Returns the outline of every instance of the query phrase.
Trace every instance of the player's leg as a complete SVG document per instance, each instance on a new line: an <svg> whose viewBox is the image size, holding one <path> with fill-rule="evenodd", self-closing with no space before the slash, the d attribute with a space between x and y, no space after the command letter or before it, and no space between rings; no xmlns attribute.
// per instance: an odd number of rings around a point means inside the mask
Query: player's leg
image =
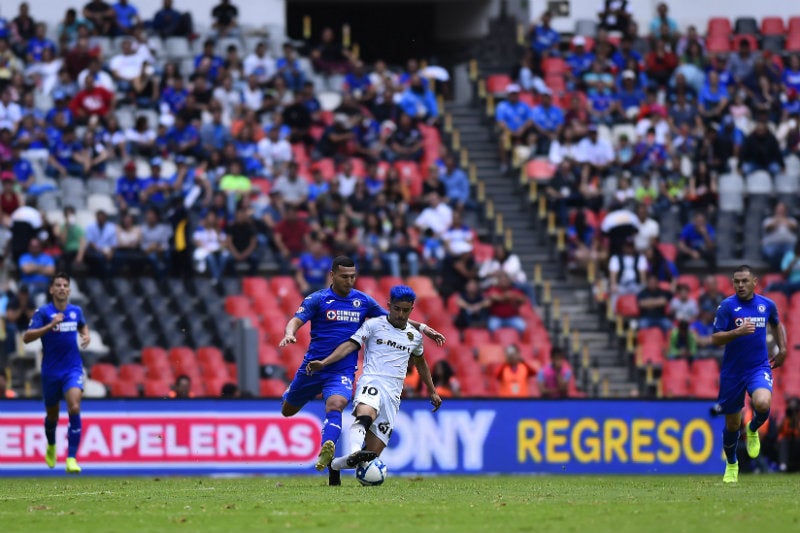
<svg viewBox="0 0 800 533"><path fill-rule="evenodd" d="M753 374L747 387L751 397L751 405L753 409L753 417L748 424L746 429L747 447L748 455L752 458L758 457L760 450L760 440L758 429L769 419L772 391L772 377L770 369L763 369Z"/></svg>
<svg viewBox="0 0 800 533"><path fill-rule="evenodd" d="M723 448L726 458L726 470L722 482L733 483L738 482L738 468L737 451L740 434L742 416L741 411L744 405L744 397L746 390L746 385L743 380L726 378L720 380L719 404L721 409L721 413L725 415L725 426L723 432Z"/></svg>
<svg viewBox="0 0 800 533"><path fill-rule="evenodd" d="M323 424L322 435L322 442L321 447L316 465L317 470L324 470L331 462L335 455L335 445L341 435L342 427L342 412L349 401L349 397L342 396L341 394L333 394L326 397L325 402L326 417Z"/></svg>
<svg viewBox="0 0 800 533"><path fill-rule="evenodd" d="M294 415L302 409L304 405L322 391L321 382L314 376L308 376L302 366L297 372L289 386L283 395L283 400L281 410L281 414L285 417L290 417Z"/></svg>
<svg viewBox="0 0 800 533"><path fill-rule="evenodd" d="M46 465L50 468L54 468L57 461L56 438L56 431L59 417L60 403L58 402L51 405L46 405L46 416L44 422L45 433L47 442L47 446L45 454Z"/></svg>
<svg viewBox="0 0 800 533"><path fill-rule="evenodd" d="M81 469L76 460L76 456L81 439L82 429L82 424L80 412L80 405L82 394L82 389L77 387L71 387L65 391L65 398L67 405L69 418L68 437L68 454L66 462L66 469L67 473L80 473Z"/></svg>
<svg viewBox="0 0 800 533"><path fill-rule="evenodd" d="M371 427L378 415L377 409L363 403L357 403L354 412L354 421L350 429L350 454L345 456L334 459L331 463L331 469L336 470L340 470L346 468L354 468L359 462L368 461L375 458L374 452L365 451L365 443L369 428Z"/></svg>

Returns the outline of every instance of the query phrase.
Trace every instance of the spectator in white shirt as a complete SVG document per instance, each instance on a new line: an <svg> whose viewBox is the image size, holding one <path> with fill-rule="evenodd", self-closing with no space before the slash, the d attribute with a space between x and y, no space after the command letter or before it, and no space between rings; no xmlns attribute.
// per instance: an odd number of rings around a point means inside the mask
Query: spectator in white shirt
<svg viewBox="0 0 800 533"><path fill-rule="evenodd" d="M225 75L220 86L216 87L212 94L213 98L218 101L222 108L222 122L226 125L230 125L232 119L236 114L237 108L244 103L242 92L233 86L233 78L229 75Z"/></svg>
<svg viewBox="0 0 800 533"><path fill-rule="evenodd" d="M258 77L255 75L248 76L246 85L242 91L242 101L245 107L256 112L261 112L263 107L264 99L264 93L259 84Z"/></svg>
<svg viewBox="0 0 800 533"><path fill-rule="evenodd" d="M288 163L293 159L292 147L288 140L281 138L280 126L271 126L267 128L267 136L259 141L257 146L259 157L261 158L267 177L271 178L285 174Z"/></svg>
<svg viewBox="0 0 800 533"><path fill-rule="evenodd" d="M226 249L226 242L227 238L224 232L220 230L215 212L211 209L193 235L193 239L195 247L194 258L196 269L201 273L208 269L212 282L217 283L221 278L225 270L226 265L230 257Z"/></svg>
<svg viewBox="0 0 800 533"><path fill-rule="evenodd" d="M96 58L93 58L86 69L82 70L78 75L78 87L85 87L85 78L89 75L93 76L95 82L95 86L100 86L113 93L117 90L112 76L101 69L102 65L100 60Z"/></svg>
<svg viewBox="0 0 800 533"><path fill-rule="evenodd" d="M699 306L695 299L690 297L688 286L682 283L677 285L677 294L670 300L669 307L676 321L692 323L696 320L699 314Z"/></svg>
<svg viewBox="0 0 800 533"><path fill-rule="evenodd" d="M22 118L22 112L20 106L11 100L12 95L10 90L6 89L0 97L0 128L7 128L12 131L16 130L18 124Z"/></svg>
<svg viewBox="0 0 800 533"><path fill-rule="evenodd" d="M639 225L638 232L634 237L634 244L638 253L643 253L649 248L653 246L658 239L660 231L659 223L648 215L648 208L645 204L641 203L636 206L636 214L639 220Z"/></svg>
<svg viewBox="0 0 800 533"><path fill-rule="evenodd" d="M255 50L244 59L243 67L245 76L249 76L254 75L261 85L268 83L275 75L277 71L275 61L268 52L266 43L262 41L257 44Z"/></svg>
<svg viewBox="0 0 800 533"><path fill-rule="evenodd" d="M615 155L613 147L608 140L599 138L597 125L591 123L588 127L588 135L578 143L576 158L578 162L583 163L583 170L584 174L589 173L605 175L611 165L615 160Z"/></svg>
<svg viewBox="0 0 800 533"><path fill-rule="evenodd" d="M121 53L112 57L109 63L109 67L121 91L129 91L133 80L137 78L141 73L143 64L146 60L145 54L140 54L134 49L132 40L127 38L122 41L121 49Z"/></svg>
<svg viewBox="0 0 800 533"><path fill-rule="evenodd" d="M340 173L336 176L339 183L339 192L343 198L349 198L355 190L356 184L359 179L353 172L353 166L351 160L347 160L342 164Z"/></svg>
<svg viewBox="0 0 800 533"><path fill-rule="evenodd" d="M431 229L436 236L440 236L452 226L453 215L453 211L441 198L437 193L429 193L426 199L429 206L422 210L415 221L415 225L421 230Z"/></svg>

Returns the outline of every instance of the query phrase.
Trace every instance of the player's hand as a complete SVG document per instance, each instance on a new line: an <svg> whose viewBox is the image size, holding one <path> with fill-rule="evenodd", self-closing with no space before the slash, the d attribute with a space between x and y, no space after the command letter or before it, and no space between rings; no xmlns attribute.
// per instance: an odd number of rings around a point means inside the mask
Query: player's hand
<svg viewBox="0 0 800 533"><path fill-rule="evenodd" d="M755 332L755 324L748 319L745 319L743 323L737 330L739 336L743 336L751 334Z"/></svg>
<svg viewBox="0 0 800 533"><path fill-rule="evenodd" d="M433 392L430 397L430 402L433 407L432 412L436 412L442 404L442 398L437 394L439 393Z"/></svg>
<svg viewBox="0 0 800 533"><path fill-rule="evenodd" d="M778 351L778 353L770 357L770 365L772 369L778 368L782 365L786 358L787 354L787 350L783 349Z"/></svg>
<svg viewBox="0 0 800 533"><path fill-rule="evenodd" d="M51 326L55 327L56 326L62 322L63 322L64 318L64 314L62 313L57 313L53 318L51 322Z"/></svg>
<svg viewBox="0 0 800 533"><path fill-rule="evenodd" d="M429 326L425 328L424 334L435 342L438 346L442 346L446 341L445 336L436 330Z"/></svg>
<svg viewBox="0 0 800 533"><path fill-rule="evenodd" d="M290 344L293 344L297 342L296 336L292 335L288 335L288 334L283 337L279 343L279 347L284 347Z"/></svg>
<svg viewBox="0 0 800 533"><path fill-rule="evenodd" d="M319 360L315 360L309 362L306 367L306 373L311 376L313 373L323 369L324 367L323 362Z"/></svg>
<svg viewBox="0 0 800 533"><path fill-rule="evenodd" d="M90 336L87 332L86 334L80 334L80 348L85 350L89 345L90 343Z"/></svg>

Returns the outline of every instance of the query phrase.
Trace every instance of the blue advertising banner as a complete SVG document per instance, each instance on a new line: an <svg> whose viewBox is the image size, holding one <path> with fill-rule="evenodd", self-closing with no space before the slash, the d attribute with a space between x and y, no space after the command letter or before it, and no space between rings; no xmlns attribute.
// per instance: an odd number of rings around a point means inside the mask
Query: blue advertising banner
<svg viewBox="0 0 800 533"><path fill-rule="evenodd" d="M397 417L391 441L381 457L394 474L564 473L581 474L683 474L719 473L721 466L721 421L710 418L708 402L692 401L580 400L571 401L446 400L439 412L433 414L426 400L405 400ZM85 400L83 407L83 437L78 457L87 474L313 474L324 414L322 402L313 402L293 418L283 418L277 400L139 400ZM0 475L43 475L50 472L44 465L43 407L39 401L17 400L0 403ZM57 436L59 459L62 463L66 452L66 416L62 417ZM349 450L347 429L353 419L346 414L339 450Z"/></svg>

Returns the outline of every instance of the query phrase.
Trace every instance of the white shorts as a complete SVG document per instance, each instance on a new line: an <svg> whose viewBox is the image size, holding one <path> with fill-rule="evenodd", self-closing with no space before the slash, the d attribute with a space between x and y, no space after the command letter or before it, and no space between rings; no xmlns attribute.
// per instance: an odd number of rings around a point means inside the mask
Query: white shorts
<svg viewBox="0 0 800 533"><path fill-rule="evenodd" d="M395 416L399 410L399 400L397 403L381 379L376 377L362 376L359 380L356 389L356 393L353 403L353 414L355 414L358 404L364 404L376 410L377 414L376 418L369 429L387 446L393 429Z"/></svg>

